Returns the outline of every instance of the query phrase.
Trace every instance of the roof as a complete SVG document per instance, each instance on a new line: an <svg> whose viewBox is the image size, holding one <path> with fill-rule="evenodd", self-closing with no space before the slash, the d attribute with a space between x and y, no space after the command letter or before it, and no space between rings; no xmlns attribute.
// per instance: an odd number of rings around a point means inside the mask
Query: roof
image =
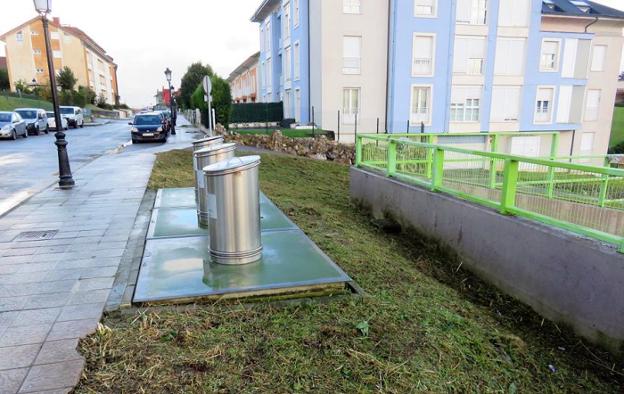
<svg viewBox="0 0 624 394"><path fill-rule="evenodd" d="M257 52L248 58L231 73L227 79L228 82L230 82L250 68L255 64L257 64L259 60L260 52Z"/></svg>
<svg viewBox="0 0 624 394"><path fill-rule="evenodd" d="M280 3L280 0L262 0L262 2L258 9L255 12L251 19L252 22L257 22L261 23Z"/></svg>
<svg viewBox="0 0 624 394"><path fill-rule="evenodd" d="M545 15L575 17L603 18L610 19L624 19L624 12L587 0L542 0L542 14Z"/></svg>
<svg viewBox="0 0 624 394"><path fill-rule="evenodd" d="M113 61L113 58L108 55L104 49L95 42L92 38L79 28L67 25L60 25L58 18L52 18L47 22L51 25L80 39L81 41L107 60L117 66ZM6 32L0 36L0 41L5 41L7 36L35 22L40 20L41 17L37 16Z"/></svg>

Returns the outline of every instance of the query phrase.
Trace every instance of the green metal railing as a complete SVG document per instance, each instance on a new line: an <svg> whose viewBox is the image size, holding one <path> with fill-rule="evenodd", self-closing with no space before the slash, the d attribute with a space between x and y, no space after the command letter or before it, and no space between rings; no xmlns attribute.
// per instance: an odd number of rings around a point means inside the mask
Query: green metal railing
<svg viewBox="0 0 624 394"><path fill-rule="evenodd" d="M410 183L426 187L434 191L444 192L497 209L504 214L521 216L617 245L624 253L624 170L579 164L562 161L557 157L558 137L553 133L550 158L533 158L513 155L497 152L496 137L491 135L490 151L467 149L456 146L416 141L405 136L360 134L356 138L356 167L381 172L388 176ZM435 136L423 136L429 141L435 141Z"/></svg>

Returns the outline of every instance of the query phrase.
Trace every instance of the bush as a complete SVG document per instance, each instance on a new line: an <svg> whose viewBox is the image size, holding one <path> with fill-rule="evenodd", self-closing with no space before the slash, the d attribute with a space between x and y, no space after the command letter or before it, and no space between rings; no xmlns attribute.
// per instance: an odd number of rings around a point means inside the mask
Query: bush
<svg viewBox="0 0 624 394"><path fill-rule="evenodd" d="M56 80L58 85L61 90L73 91L75 86L77 82L77 79L72 70L68 66L64 66L59 72Z"/></svg>

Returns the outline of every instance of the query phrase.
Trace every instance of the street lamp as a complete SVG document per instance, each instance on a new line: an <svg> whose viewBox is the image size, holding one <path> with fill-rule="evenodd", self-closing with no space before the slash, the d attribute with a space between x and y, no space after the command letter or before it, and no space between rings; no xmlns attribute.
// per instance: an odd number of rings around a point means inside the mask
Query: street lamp
<svg viewBox="0 0 624 394"><path fill-rule="evenodd" d="M173 98L173 94L171 82L172 76L172 71L167 67L164 73L169 87L170 101L169 106L170 104L171 120L171 134L175 135L176 134L175 127L175 120L177 116L174 112Z"/></svg>
<svg viewBox="0 0 624 394"><path fill-rule="evenodd" d="M70 189L75 185L72 175L67 150L67 142L65 139L65 135L62 131L62 124L58 100L58 94L51 46L50 42L48 21L47 16L51 11L51 0L33 0L36 11L40 14L43 26L49 77L50 81L52 101L55 118L56 131L55 136L56 139L55 144L57 146L59 165L59 187L62 189Z"/></svg>

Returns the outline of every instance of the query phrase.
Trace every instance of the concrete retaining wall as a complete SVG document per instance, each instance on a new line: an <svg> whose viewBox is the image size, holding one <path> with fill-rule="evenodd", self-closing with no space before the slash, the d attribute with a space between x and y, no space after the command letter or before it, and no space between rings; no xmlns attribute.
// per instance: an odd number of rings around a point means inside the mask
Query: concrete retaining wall
<svg viewBox="0 0 624 394"><path fill-rule="evenodd" d="M502 215L495 211L445 194L435 193L370 172L350 168L350 192L353 199L370 208L376 217L389 213L396 219L436 239L452 248L462 256L465 266L506 293L529 305L546 318L569 325L580 335L617 353L624 351L624 255L617 252L614 247L561 230L520 218Z"/></svg>

